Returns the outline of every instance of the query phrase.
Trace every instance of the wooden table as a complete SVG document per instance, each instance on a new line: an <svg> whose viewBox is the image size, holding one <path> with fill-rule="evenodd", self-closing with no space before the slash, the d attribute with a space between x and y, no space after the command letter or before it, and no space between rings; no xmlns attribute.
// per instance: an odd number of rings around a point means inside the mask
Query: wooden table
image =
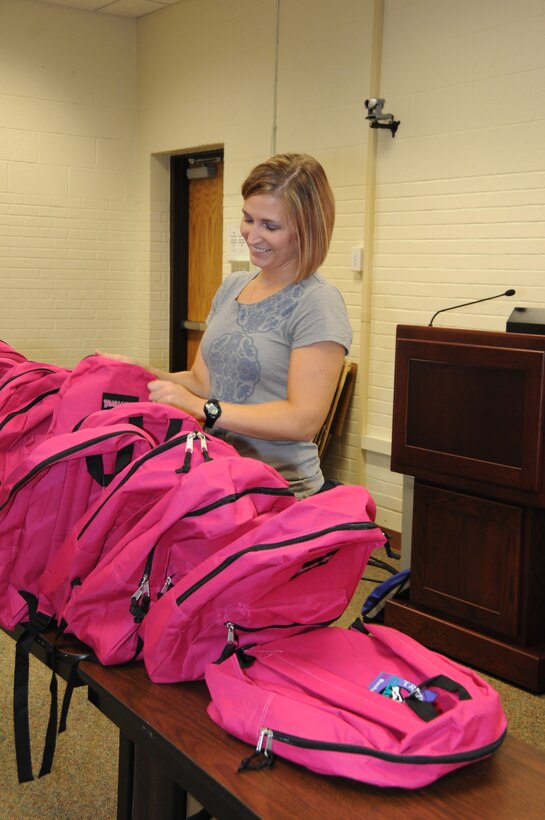
<svg viewBox="0 0 545 820"><path fill-rule="evenodd" d="M490 820L536 819L545 816L545 754L509 735L493 757L455 771L429 786L416 791L377 788L353 781L319 775L278 758L269 770L237 772L240 761L253 751L249 746L228 735L205 714L210 697L203 682L168 685L152 684L142 664L106 668L89 661L82 661L79 667L82 681L89 687L89 700L120 728L121 741L118 818L158 820L183 816L185 791L192 795L219 819L260 818L264 820L284 820L325 818L332 820L386 817L390 820L420 820L456 817Z"/></svg>

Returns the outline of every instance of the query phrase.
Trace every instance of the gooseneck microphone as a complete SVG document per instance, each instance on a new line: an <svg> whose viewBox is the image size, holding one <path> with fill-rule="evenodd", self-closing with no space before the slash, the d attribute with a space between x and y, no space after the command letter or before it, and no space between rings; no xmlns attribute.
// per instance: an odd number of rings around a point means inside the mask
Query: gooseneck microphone
<svg viewBox="0 0 545 820"><path fill-rule="evenodd" d="M511 288L500 294L493 296L468 302L463 304L457 305L439 310L433 315L430 321L428 326L432 326L434 320L438 314L448 311L464 307L483 302L503 297L504 296L510 297L516 294L515 290Z"/></svg>

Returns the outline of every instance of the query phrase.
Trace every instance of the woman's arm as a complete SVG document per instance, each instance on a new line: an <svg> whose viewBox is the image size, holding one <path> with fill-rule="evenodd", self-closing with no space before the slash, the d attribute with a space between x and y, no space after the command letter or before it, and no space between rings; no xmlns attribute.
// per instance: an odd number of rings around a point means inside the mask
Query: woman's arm
<svg viewBox="0 0 545 820"><path fill-rule="evenodd" d="M294 440L311 441L322 426L330 406L338 381L345 357L345 347L335 342L321 342L293 350L290 359L286 399L258 404L238 404L221 401L222 414L216 425L220 428L243 435L270 440ZM203 417L203 398L216 398L207 393L191 391L185 381L173 381L172 377L186 374L169 374L169 379L152 382L149 386L151 399L177 406L202 421ZM199 354L196 359L197 372L199 372ZM201 356L202 367L206 368Z"/></svg>

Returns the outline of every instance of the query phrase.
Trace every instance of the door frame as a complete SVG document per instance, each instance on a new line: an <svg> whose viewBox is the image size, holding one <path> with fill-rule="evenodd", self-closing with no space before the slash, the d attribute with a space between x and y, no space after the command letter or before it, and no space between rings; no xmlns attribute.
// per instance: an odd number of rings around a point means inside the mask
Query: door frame
<svg viewBox="0 0 545 820"><path fill-rule="evenodd" d="M171 156L170 161L170 294L169 317L169 371L174 372L186 369L188 331L181 325L187 313L188 258L189 238L189 181L186 170L190 167L190 160L204 160L215 157L224 158L224 150L221 146L205 150L197 150Z"/></svg>

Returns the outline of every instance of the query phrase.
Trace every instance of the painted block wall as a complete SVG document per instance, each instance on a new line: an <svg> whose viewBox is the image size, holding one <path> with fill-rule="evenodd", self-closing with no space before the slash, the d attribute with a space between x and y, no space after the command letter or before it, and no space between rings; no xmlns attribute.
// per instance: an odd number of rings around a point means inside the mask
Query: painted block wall
<svg viewBox="0 0 545 820"><path fill-rule="evenodd" d="M135 272L147 261L139 250L143 233L136 201L137 91L135 21L20 0L1 0L0 5L0 336L31 358L70 366L99 346L107 349L135 339L141 290L134 287Z"/></svg>

